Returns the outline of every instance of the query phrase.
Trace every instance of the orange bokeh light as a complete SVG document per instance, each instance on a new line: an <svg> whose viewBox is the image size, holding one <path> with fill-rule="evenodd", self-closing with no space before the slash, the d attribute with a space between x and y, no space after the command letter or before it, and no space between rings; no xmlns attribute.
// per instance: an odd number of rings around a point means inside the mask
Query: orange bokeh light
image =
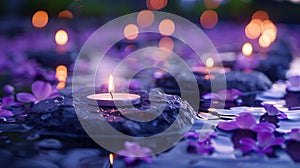
<svg viewBox="0 0 300 168"><path fill-rule="evenodd" d="M258 19L262 21L267 20L269 20L269 14L265 11L263 10L259 10L257 11L252 15L252 19Z"/></svg>
<svg viewBox="0 0 300 168"><path fill-rule="evenodd" d="M252 44L247 42L248 43L244 43L244 45L242 47L242 52L245 56L249 56L252 55L253 51L253 47Z"/></svg>
<svg viewBox="0 0 300 168"><path fill-rule="evenodd" d="M222 0L204 0L204 6L208 9L214 9L218 7L222 2Z"/></svg>
<svg viewBox="0 0 300 168"><path fill-rule="evenodd" d="M264 48L265 48L269 47L272 42L271 37L270 36L266 34L262 34L259 39L259 45Z"/></svg>
<svg viewBox="0 0 300 168"><path fill-rule="evenodd" d="M137 38L139 33L139 31L138 27L134 24L127 24L129 25L125 25L127 26L125 27L123 32L126 39L131 40L133 40Z"/></svg>
<svg viewBox="0 0 300 168"><path fill-rule="evenodd" d="M173 21L169 19L165 19L161 21L159 25L159 32L164 36L170 36L174 33L175 29L175 25Z"/></svg>
<svg viewBox="0 0 300 168"><path fill-rule="evenodd" d="M246 36L250 39L254 39L258 38L261 33L261 27L262 23L261 21L257 19L254 19L246 26L245 31Z"/></svg>
<svg viewBox="0 0 300 168"><path fill-rule="evenodd" d="M66 84L64 83L66 82L59 82L56 87L58 89L64 89Z"/></svg>
<svg viewBox="0 0 300 168"><path fill-rule="evenodd" d="M32 17L32 25L37 28L41 28L46 26L48 22L48 18L49 20L47 12L43 11L37 11Z"/></svg>
<svg viewBox="0 0 300 168"><path fill-rule="evenodd" d="M64 10L60 12L59 11L58 18L73 19L73 15L71 11L67 10Z"/></svg>
<svg viewBox="0 0 300 168"><path fill-rule="evenodd" d="M64 30L58 30L55 35L55 40L56 44L61 45L65 45L68 41L68 35L66 31Z"/></svg>
<svg viewBox="0 0 300 168"><path fill-rule="evenodd" d="M55 76L59 82L66 82L66 79L68 75L67 68L67 67L63 65L58 65L60 66L57 66L56 70L56 74Z"/></svg>
<svg viewBox="0 0 300 168"><path fill-rule="evenodd" d="M174 47L174 42L172 38L168 37L163 37L159 42L159 48L160 48L166 51L172 51Z"/></svg>
<svg viewBox="0 0 300 168"><path fill-rule="evenodd" d="M152 25L154 21L154 15L152 11L148 10L143 10L140 12L139 13L137 17L137 22L139 26L144 27L148 27Z"/></svg>
<svg viewBox="0 0 300 168"><path fill-rule="evenodd" d="M277 34L276 36L276 31L271 29L268 29L264 31L262 35L263 36L269 36L269 37L272 43L273 42L274 42L276 38Z"/></svg>
<svg viewBox="0 0 300 168"><path fill-rule="evenodd" d="M273 42L274 42L277 36L277 28L275 24L271 21L269 20L265 20L264 22L263 20L262 27L262 36L269 36L269 37L272 43Z"/></svg>
<svg viewBox="0 0 300 168"><path fill-rule="evenodd" d="M146 4L148 9L153 10L159 10L163 8L167 5L168 1L169 0L146 0Z"/></svg>
<svg viewBox="0 0 300 168"><path fill-rule="evenodd" d="M216 25L218 21L218 16L217 12L216 12L213 10L207 10L205 11L204 11L200 17L200 23L202 26L203 27L207 29L211 29L216 26Z"/></svg>
<svg viewBox="0 0 300 168"><path fill-rule="evenodd" d="M67 67L63 65L58 65L60 66L57 66L56 70L56 74L55 76L56 78L59 82L56 87L57 89L61 89L65 88L66 84L66 82L65 84L68 74Z"/></svg>

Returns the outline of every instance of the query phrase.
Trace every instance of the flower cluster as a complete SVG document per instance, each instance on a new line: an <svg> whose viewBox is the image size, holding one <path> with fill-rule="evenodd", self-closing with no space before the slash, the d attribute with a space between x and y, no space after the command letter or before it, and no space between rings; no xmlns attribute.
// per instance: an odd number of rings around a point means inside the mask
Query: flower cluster
<svg viewBox="0 0 300 168"><path fill-rule="evenodd" d="M125 161L126 165L132 165L138 163L139 161L143 161L147 163L150 163L152 160L151 154L152 150L149 148L140 146L138 143L132 142L125 142L124 145L125 150L121 150L116 154L123 156Z"/></svg>
<svg viewBox="0 0 300 168"><path fill-rule="evenodd" d="M10 117L14 116L14 115L11 110L12 105L13 106L20 106L24 103L28 103L30 102L37 103L40 101L58 96L58 93L56 89L52 88L51 84L47 82L39 81L37 81L32 84L32 90L33 94L21 92L16 95L17 99L20 102L16 102L14 99L14 88L15 87L8 85L3 88L6 95L9 95L7 96L2 98L0 104L0 119L6 120L6 117Z"/></svg>
<svg viewBox="0 0 300 168"><path fill-rule="evenodd" d="M257 123L254 117L251 113L241 113L236 119L235 121L225 122L220 122L218 126L218 128L219 128L226 131L230 131L239 129L244 130L249 130L255 132L254 137L252 136L243 136L239 137L238 142L239 143L238 148L240 148L245 154L251 152L256 152L260 154L269 154L273 152L273 147L284 144L284 139L281 137L277 137L273 134L276 130L276 128L274 124L266 122L263 122Z"/></svg>
<svg viewBox="0 0 300 168"><path fill-rule="evenodd" d="M209 135L205 134L202 136L200 136L197 132L193 131L189 131L191 132L186 133L184 137L189 140L188 142L188 146L187 151L190 153L194 153L202 155L208 154L212 154L213 150L214 152L214 146L213 148L211 140L214 136L215 138L215 134L211 134Z"/></svg>
<svg viewBox="0 0 300 168"><path fill-rule="evenodd" d="M263 104L263 106L269 116L276 116L280 119L287 119L287 115L283 112L276 108L274 105L270 104Z"/></svg>
<svg viewBox="0 0 300 168"><path fill-rule="evenodd" d="M281 137L275 137L275 135L274 134L270 132L266 132L262 131L263 132L258 132L257 137L257 141L256 141L253 139L246 137L240 140L240 144L244 145L241 148L244 153L247 153L253 151L258 153L259 154L265 154L272 153L273 151L272 147L281 145L286 141Z"/></svg>
<svg viewBox="0 0 300 168"><path fill-rule="evenodd" d="M33 83L31 87L32 91L33 94L22 92L17 94L17 100L23 103L25 103L34 102L35 104L41 101L49 98L53 98L58 96L58 93L56 88L52 88L51 84L47 82L39 81L37 81Z"/></svg>
<svg viewBox="0 0 300 168"><path fill-rule="evenodd" d="M276 128L273 124L265 122L257 123L255 117L250 113L246 113L240 113L238 117L236 117L235 121L224 122L220 122L218 125L218 129L219 128L226 131L230 131L238 129L242 129L249 130L256 132L274 132Z"/></svg>

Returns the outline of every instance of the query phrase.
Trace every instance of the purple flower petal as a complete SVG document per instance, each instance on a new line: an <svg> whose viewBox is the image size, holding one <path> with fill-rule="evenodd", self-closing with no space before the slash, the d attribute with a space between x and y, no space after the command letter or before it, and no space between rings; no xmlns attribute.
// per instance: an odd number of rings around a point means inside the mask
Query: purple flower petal
<svg viewBox="0 0 300 168"><path fill-rule="evenodd" d="M271 147L267 147L262 149L257 153L262 154L271 153L273 150Z"/></svg>
<svg viewBox="0 0 300 168"><path fill-rule="evenodd" d="M280 111L273 105L271 104L263 104L263 106L267 112L270 116L278 115Z"/></svg>
<svg viewBox="0 0 300 168"><path fill-rule="evenodd" d="M270 145L270 146L274 146L281 145L285 142L284 138L278 137L279 138L275 138Z"/></svg>
<svg viewBox="0 0 300 168"><path fill-rule="evenodd" d="M259 146L263 148L264 147L269 147L269 145L273 142L274 138L274 137L273 133L267 132L258 132L257 138L259 145Z"/></svg>
<svg viewBox="0 0 300 168"><path fill-rule="evenodd" d="M201 97L208 100L223 100L225 99L218 94L216 93L208 93L206 94L205 94Z"/></svg>
<svg viewBox="0 0 300 168"><path fill-rule="evenodd" d="M1 106L0 111L0 117L9 117L14 115L11 111L4 109L3 110Z"/></svg>
<svg viewBox="0 0 300 168"><path fill-rule="evenodd" d="M124 160L127 165L130 165L134 163L137 159L134 157L130 157L126 156L125 158L124 156Z"/></svg>
<svg viewBox="0 0 300 168"><path fill-rule="evenodd" d="M197 132L193 131L190 131L184 134L184 136L185 138L190 139L198 139L199 138L199 134Z"/></svg>
<svg viewBox="0 0 300 168"><path fill-rule="evenodd" d="M255 126L251 128L252 131L259 132L274 132L276 128L276 126L274 124L265 122L262 122L255 125Z"/></svg>
<svg viewBox="0 0 300 168"><path fill-rule="evenodd" d="M232 89L228 90L222 90L217 93L220 95L224 95L220 97L225 97L222 99L229 101L233 101L237 99L238 97L242 95L242 94L239 90L235 89Z"/></svg>
<svg viewBox="0 0 300 168"><path fill-rule="evenodd" d="M9 97L3 97L2 100L2 102L5 107L9 107L15 102L13 98Z"/></svg>
<svg viewBox="0 0 300 168"><path fill-rule="evenodd" d="M249 113L240 113L238 117L236 118L236 122L239 128L244 129L249 129L255 126L256 125L256 121L253 115Z"/></svg>
<svg viewBox="0 0 300 168"><path fill-rule="evenodd" d="M58 96L59 96L58 90L56 88L52 88L52 91L48 98L54 98Z"/></svg>
<svg viewBox="0 0 300 168"><path fill-rule="evenodd" d="M247 152L252 151L250 150L258 151L258 147L257 146L256 141L253 140L253 139L246 137L247 138L243 138L240 140L240 144L244 145L243 146L242 148L243 152Z"/></svg>
<svg viewBox="0 0 300 168"><path fill-rule="evenodd" d="M130 164L134 163L134 162L139 160L149 162L151 161L151 157L150 157L152 150L146 147L141 147L138 143L132 142L125 142L124 144L125 150L121 150L118 152L116 152L120 155L124 156L124 160L126 164Z"/></svg>
<svg viewBox="0 0 300 168"><path fill-rule="evenodd" d="M36 102L38 101L33 95L29 93L21 92L22 93L18 93L16 96L18 101L23 103Z"/></svg>
<svg viewBox="0 0 300 168"><path fill-rule="evenodd" d="M51 94L52 92L52 88L50 84L51 83L41 81L37 81L32 84L32 91L34 95L39 101L47 99Z"/></svg>
<svg viewBox="0 0 300 168"><path fill-rule="evenodd" d="M282 112L280 112L278 116L278 119L283 119L281 120L285 119L288 119L288 117L286 113Z"/></svg>
<svg viewBox="0 0 300 168"><path fill-rule="evenodd" d="M146 162L147 163L151 163L152 161L152 157L148 156L149 157L145 157L139 158L142 160Z"/></svg>
<svg viewBox="0 0 300 168"><path fill-rule="evenodd" d="M230 121L228 122L219 122L218 127L219 128L223 130L228 131L234 130L239 128L239 126L238 126L236 121Z"/></svg>

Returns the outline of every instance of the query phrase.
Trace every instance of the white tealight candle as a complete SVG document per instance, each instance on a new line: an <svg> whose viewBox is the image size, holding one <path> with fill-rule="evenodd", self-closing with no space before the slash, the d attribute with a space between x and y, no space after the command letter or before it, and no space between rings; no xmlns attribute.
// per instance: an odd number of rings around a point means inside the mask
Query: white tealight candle
<svg viewBox="0 0 300 168"><path fill-rule="evenodd" d="M109 82L109 90L108 88L109 93L104 93L88 95L87 98L88 99L93 101L97 101L97 104L100 106L108 107L119 106L127 106L140 104L140 96L136 94L124 93L114 93L114 86L113 79L112 75L110 75Z"/></svg>

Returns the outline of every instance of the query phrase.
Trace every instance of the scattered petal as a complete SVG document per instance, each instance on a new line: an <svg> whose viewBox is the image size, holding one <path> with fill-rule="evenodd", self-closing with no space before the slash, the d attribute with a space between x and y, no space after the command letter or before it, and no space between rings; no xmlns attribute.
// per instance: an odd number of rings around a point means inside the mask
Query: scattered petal
<svg viewBox="0 0 300 168"><path fill-rule="evenodd" d="M50 83L45 82L41 81L37 81L32 84L32 90L33 94L39 101L47 99L51 94L52 92L52 88L50 84Z"/></svg>
<svg viewBox="0 0 300 168"><path fill-rule="evenodd" d="M29 93L21 92L22 93L18 93L16 96L18 101L23 103L36 102L38 101L33 95Z"/></svg>

